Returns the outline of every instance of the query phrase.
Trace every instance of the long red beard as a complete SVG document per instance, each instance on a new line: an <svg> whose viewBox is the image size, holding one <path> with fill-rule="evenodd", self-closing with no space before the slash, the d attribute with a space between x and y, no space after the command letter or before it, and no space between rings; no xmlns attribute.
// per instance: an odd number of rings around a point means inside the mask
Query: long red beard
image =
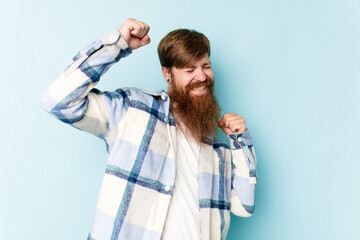
<svg viewBox="0 0 360 240"><path fill-rule="evenodd" d="M207 137L212 136L216 133L221 110L213 93L213 89L214 83L212 79L207 79L203 82L197 82L190 84L184 89L177 87L175 79L172 79L174 85L171 89L169 88L168 94L170 98L170 109L174 116L176 124L178 125L185 134L191 137L198 143L200 143L203 137ZM207 91L204 95L196 96L190 94L190 90L196 88L206 85Z"/></svg>

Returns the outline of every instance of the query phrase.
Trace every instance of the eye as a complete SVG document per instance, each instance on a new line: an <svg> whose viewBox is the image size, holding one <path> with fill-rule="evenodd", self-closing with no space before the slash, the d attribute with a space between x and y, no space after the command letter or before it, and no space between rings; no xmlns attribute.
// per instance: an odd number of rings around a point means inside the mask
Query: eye
<svg viewBox="0 0 360 240"><path fill-rule="evenodd" d="M191 73L195 70L191 69L186 70L187 73Z"/></svg>

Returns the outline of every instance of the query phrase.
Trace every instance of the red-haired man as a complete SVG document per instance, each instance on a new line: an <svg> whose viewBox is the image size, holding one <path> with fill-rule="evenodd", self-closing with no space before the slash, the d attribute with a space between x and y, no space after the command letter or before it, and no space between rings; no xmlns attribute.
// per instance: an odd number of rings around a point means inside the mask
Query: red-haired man
<svg viewBox="0 0 360 240"><path fill-rule="evenodd" d="M169 33L159 42L158 51L163 74L168 86L168 91L153 93L137 88L120 88L112 92L99 90L94 87L109 67L135 50L150 43L149 26L143 22L133 19L127 19L119 30L115 29L100 39L92 43L75 56L69 66L49 88L42 100L42 106L55 117L75 127L93 134L104 140L107 146L108 160L92 227L87 239L166 239L225 239L230 222L230 211L239 216L247 217L252 215L254 206L254 195L256 179L256 160L251 138L242 117L233 113L224 114L220 120L220 109L214 95L214 77L210 60L210 43L204 35L193 30L179 29ZM225 143L216 136L220 127L227 135L231 144Z"/></svg>

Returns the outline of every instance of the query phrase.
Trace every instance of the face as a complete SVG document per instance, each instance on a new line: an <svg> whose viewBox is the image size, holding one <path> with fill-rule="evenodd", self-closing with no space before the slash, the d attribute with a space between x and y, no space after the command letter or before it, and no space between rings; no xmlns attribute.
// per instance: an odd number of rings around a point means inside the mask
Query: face
<svg viewBox="0 0 360 240"><path fill-rule="evenodd" d="M212 69L210 60L207 53L205 56L190 67L182 68L177 68L173 67L171 70L172 75L173 75L171 79L175 79L173 80L176 81L176 87L181 88L179 89L185 90L185 89L189 90L189 94L193 96L200 96L206 94L209 90L206 84L204 83L206 79L213 81L214 77ZM170 88L175 86L175 84L170 84L169 87Z"/></svg>
<svg viewBox="0 0 360 240"><path fill-rule="evenodd" d="M178 69L173 67L171 70L171 80L167 94L170 98L170 109L178 126L185 132L199 143L201 142L202 137L215 134L217 128L217 124L220 114L220 108L213 93L214 91L214 78L209 58L207 54L192 66L185 68ZM164 77L169 78L168 72L166 68L163 68Z"/></svg>

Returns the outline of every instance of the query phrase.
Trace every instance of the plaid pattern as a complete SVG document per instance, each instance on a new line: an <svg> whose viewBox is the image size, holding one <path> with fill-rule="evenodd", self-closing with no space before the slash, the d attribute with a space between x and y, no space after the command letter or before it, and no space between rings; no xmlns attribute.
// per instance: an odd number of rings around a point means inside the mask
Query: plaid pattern
<svg viewBox="0 0 360 240"><path fill-rule="evenodd" d="M161 239L175 179L176 131L174 119L169 109L169 99L165 92L151 93L135 88L124 88L111 92L102 92L94 88L102 75L108 70L110 66L132 52L116 28L101 39L92 43L74 57L68 67L48 89L42 100L42 107L56 118L74 127L90 133L104 140L107 148L108 161L91 230L87 239L124 239L128 240L139 239L148 240ZM201 215L201 239L225 239L230 222L230 211L240 216L251 216L254 208L254 194L256 179L255 169L256 161L254 151L249 133L247 131L241 134L234 134L229 136L231 147L217 139L207 139L202 145L199 167L199 203Z"/></svg>

